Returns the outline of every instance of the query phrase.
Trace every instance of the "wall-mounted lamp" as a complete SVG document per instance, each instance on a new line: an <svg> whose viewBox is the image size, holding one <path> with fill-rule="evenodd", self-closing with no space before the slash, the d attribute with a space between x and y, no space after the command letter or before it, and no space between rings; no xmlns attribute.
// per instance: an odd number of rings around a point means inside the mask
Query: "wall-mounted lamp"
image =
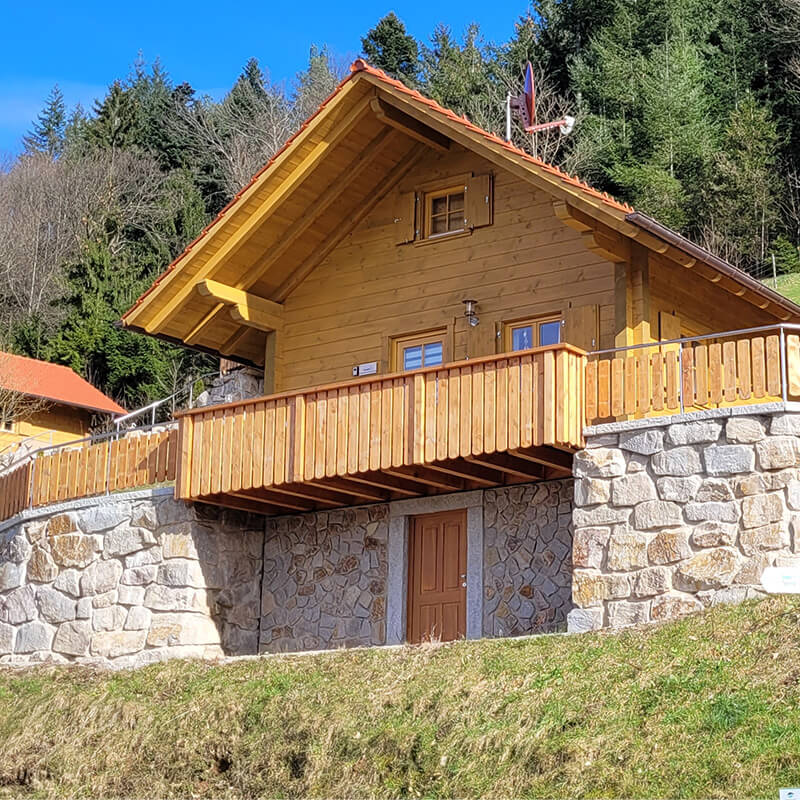
<svg viewBox="0 0 800 800"><path fill-rule="evenodd" d="M465 306L465 310L464 314L467 319L470 326L474 327L479 324L479 319L476 313L477 301L472 299L466 299L462 301Z"/></svg>

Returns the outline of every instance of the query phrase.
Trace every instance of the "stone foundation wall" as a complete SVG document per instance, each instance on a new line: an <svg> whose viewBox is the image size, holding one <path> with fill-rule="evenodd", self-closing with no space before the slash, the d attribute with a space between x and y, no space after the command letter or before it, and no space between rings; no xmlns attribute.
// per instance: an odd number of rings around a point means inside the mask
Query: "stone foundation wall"
<svg viewBox="0 0 800 800"><path fill-rule="evenodd" d="M566 629L567 615L571 608L573 480L558 480L546 482L487 490L484 494L484 583L485 587L483 630L485 636L509 636L558 631Z"/></svg>
<svg viewBox="0 0 800 800"><path fill-rule="evenodd" d="M573 596L576 607L570 614L569 628L576 631L619 626L674 617L721 602L736 602L761 592L761 574L766 566L800 566L800 414L779 413L702 419L587 437L587 449L575 456L574 567Z"/></svg>
<svg viewBox="0 0 800 800"><path fill-rule="evenodd" d="M67 504L64 510L13 524L0 534L0 662L67 661L111 664L119 667L136 666L170 657L252 654L257 652L259 605L258 590L262 565L263 519L208 506L184 504L163 493L126 493L99 498L91 504Z"/></svg>
<svg viewBox="0 0 800 800"><path fill-rule="evenodd" d="M386 643L386 602L388 519L388 505L376 505L267 519L264 549L264 571L262 601L261 652L282 652L364 645L381 645Z"/></svg>

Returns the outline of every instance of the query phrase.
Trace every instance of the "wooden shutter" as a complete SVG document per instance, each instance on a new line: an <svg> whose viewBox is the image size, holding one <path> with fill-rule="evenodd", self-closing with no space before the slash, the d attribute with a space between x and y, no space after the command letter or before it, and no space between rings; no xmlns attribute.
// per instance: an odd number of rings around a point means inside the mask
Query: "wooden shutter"
<svg viewBox="0 0 800 800"><path fill-rule="evenodd" d="M414 192L403 192L396 196L396 204L394 214L394 222L396 231L395 244L402 244L414 241L415 237L416 221L416 196Z"/></svg>
<svg viewBox="0 0 800 800"><path fill-rule="evenodd" d="M472 177L466 182L465 205L466 228L475 228L492 224L492 186L491 175L485 174Z"/></svg>
<svg viewBox="0 0 800 800"><path fill-rule="evenodd" d="M598 349L599 331L599 310L597 305L582 305L568 309L565 318L565 330L564 337L565 341L588 352Z"/></svg>

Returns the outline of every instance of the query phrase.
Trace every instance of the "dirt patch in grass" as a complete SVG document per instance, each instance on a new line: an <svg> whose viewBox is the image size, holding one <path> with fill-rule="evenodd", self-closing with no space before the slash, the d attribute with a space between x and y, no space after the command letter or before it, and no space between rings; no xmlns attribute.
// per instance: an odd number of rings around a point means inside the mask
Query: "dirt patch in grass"
<svg viewBox="0 0 800 800"><path fill-rule="evenodd" d="M44 668L0 671L0 796L74 797L466 797L777 797L778 787L800 785L800 602L781 598L723 608L668 625L622 633L473 642L390 651L364 650L309 657L270 658L216 666L197 662L173 662L132 672L110 673L78 668Z"/></svg>

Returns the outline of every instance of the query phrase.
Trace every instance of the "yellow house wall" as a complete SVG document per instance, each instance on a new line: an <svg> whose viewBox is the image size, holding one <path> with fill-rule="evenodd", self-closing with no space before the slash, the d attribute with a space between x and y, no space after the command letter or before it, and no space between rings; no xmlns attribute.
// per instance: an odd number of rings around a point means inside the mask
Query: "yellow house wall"
<svg viewBox="0 0 800 800"><path fill-rule="evenodd" d="M38 442L57 444L65 443L84 436L88 434L91 412L71 407L52 404L24 419L13 422L11 431L0 431L0 450L25 439L36 435Z"/></svg>

